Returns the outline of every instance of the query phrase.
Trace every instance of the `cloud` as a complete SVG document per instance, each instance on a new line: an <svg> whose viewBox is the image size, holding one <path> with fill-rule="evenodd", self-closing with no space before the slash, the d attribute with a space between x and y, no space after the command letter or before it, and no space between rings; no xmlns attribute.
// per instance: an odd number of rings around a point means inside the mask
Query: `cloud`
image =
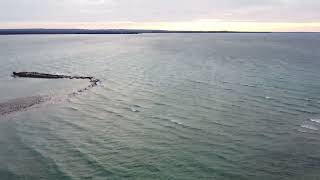
<svg viewBox="0 0 320 180"><path fill-rule="evenodd" d="M218 19L222 21L241 21L264 22L320 22L320 0L222 0L153 0L155 1L147 0L44 0L0 0L0 22L24 22L29 21L39 22L43 21L50 22L105 22L122 21L149 22L166 21L166 22L199 20L204 19Z"/></svg>

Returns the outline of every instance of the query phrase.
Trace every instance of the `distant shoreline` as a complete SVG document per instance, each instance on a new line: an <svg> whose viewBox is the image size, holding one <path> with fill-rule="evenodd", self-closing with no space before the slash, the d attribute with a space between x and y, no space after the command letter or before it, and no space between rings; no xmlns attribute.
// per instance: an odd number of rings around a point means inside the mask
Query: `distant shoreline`
<svg viewBox="0 0 320 180"><path fill-rule="evenodd" d="M71 29L0 29L0 35L19 35L46 34L134 34L155 33L272 33L270 32L250 32L230 31L178 31L158 30L141 30L121 29Z"/></svg>
<svg viewBox="0 0 320 180"><path fill-rule="evenodd" d="M157 33L167 33L171 34L176 33L188 33L186 34L199 33L207 34L214 33L319 33L317 32L253 32L247 31L249 32L243 31L181 31L159 30L142 30L136 29L138 30L132 29L0 29L0 35L42 35L57 34L55 35L62 34L136 34Z"/></svg>

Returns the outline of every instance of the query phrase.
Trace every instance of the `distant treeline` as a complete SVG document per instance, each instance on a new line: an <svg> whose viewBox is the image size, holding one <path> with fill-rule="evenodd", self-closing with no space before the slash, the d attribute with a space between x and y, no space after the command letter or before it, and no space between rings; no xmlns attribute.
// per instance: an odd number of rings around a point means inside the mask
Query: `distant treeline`
<svg viewBox="0 0 320 180"><path fill-rule="evenodd" d="M248 33L250 32L246 32L226 31L177 31L157 30L142 30L122 29L0 29L0 35L16 35L37 34L132 34L153 33ZM259 32L262 33L264 32Z"/></svg>

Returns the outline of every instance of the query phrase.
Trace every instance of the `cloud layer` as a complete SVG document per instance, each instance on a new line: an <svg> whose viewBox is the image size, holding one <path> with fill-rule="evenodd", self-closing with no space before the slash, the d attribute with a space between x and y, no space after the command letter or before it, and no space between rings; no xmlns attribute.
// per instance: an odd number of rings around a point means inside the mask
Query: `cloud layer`
<svg viewBox="0 0 320 180"><path fill-rule="evenodd" d="M126 21L138 22L181 21L204 20L266 22L320 22L320 0L222 0L161 0L156 1L146 0L44 0L0 0L0 22L103 22Z"/></svg>

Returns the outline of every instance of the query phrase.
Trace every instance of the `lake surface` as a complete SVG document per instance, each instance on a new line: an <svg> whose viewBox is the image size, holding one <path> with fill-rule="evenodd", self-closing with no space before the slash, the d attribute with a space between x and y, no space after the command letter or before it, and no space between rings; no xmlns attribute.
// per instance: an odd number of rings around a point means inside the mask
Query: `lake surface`
<svg viewBox="0 0 320 180"><path fill-rule="evenodd" d="M151 34L129 35L58 35L0 36L0 103L13 99L41 95L49 95L51 99L26 110L0 117L0 179L26 179L30 180L45 179L98 179L181 179L254 180L258 179L275 180L282 179L299 180L303 179L316 180L320 178L320 34L274 33L276 34ZM74 80L48 80L13 78L9 75L14 71L35 71L55 74L86 75L99 78L103 82L98 86L72 96L68 94L87 86L89 82Z"/></svg>

